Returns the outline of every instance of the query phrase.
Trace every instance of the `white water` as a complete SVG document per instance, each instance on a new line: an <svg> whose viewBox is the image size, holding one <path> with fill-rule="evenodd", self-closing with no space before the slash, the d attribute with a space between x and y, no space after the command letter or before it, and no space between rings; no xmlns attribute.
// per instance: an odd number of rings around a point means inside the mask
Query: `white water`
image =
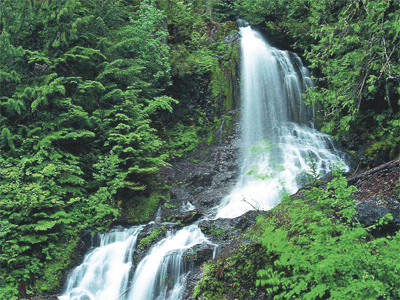
<svg viewBox="0 0 400 300"><path fill-rule="evenodd" d="M177 300L181 295L185 286L185 279L186 271L185 266L182 260L182 255L185 250L190 248L197 244L205 243L209 243L208 239L206 238L197 225L191 225L177 232L176 234L170 233L169 236L153 246L149 254L141 261L136 270L132 283L132 287L127 300L151 300L155 299L160 300L164 299L169 300Z"/></svg>
<svg viewBox="0 0 400 300"><path fill-rule="evenodd" d="M313 128L313 118L312 111L302 103L301 96L304 91L313 85L309 73L297 55L271 47L258 33L249 27L241 28L242 65L241 74L241 106L242 150L240 162L240 177L236 186L230 195L224 198L215 218L234 218L252 209L268 210L278 204L284 193L295 193L300 187L299 177L305 172L310 171L308 160L310 156L316 164L318 173L325 174L329 172L331 166L338 162L346 165L344 161L328 136L319 132Z"/></svg>
<svg viewBox="0 0 400 300"><path fill-rule="evenodd" d="M236 217L254 208L267 210L278 204L284 192L294 193L300 186L299 179L303 171L309 171L306 157L311 156L316 164L318 173L326 174L332 164L344 161L328 136L312 128L312 112L301 103L301 94L313 84L308 72L298 56L270 47L251 27L241 28L242 44L242 121L242 150L240 162L241 170L237 185L230 195L224 198L220 206L213 209L213 213L216 217L231 218ZM185 286L185 281L188 269L182 258L183 252L197 244L211 244L195 223L194 224L177 231L169 231L166 238L155 244L144 259L136 267L132 265L132 257L135 251L137 237L144 226L133 227L124 231L114 231L103 236L101 245L86 256L83 263L74 270L68 281L68 285L60 300L180 300ZM183 212L195 208L188 201L180 208ZM159 210L155 223L160 224L161 219Z"/></svg>
<svg viewBox="0 0 400 300"><path fill-rule="evenodd" d="M100 246L85 256L83 263L79 266L75 268L68 280L68 285L63 295L58 298L61 300L115 300L126 290L128 285L129 273L132 269L132 259L136 244L137 237L144 226L138 226L123 230L114 230L106 234L101 235L101 241Z"/></svg>

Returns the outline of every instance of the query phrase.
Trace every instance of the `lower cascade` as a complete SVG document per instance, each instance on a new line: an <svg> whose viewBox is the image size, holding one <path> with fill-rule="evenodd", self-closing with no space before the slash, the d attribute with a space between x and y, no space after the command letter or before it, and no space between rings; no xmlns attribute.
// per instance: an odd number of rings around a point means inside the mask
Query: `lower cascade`
<svg viewBox="0 0 400 300"><path fill-rule="evenodd" d="M249 27L240 28L242 59L241 81L242 85L241 96L241 134L240 175L233 191L223 199L221 203L209 212L209 218L235 218L252 209L268 210L278 204L284 193L294 193L302 186L302 173L310 170L308 160L314 162L317 173L327 174L334 163L341 163L346 171L345 160L327 135L319 132L313 127L313 111L301 102L301 96L313 83L308 72L297 55L271 47L258 33ZM189 270L182 257L184 251L198 244L211 243L201 231L198 222L178 230L170 230L165 238L153 245L146 256L135 266L132 262L132 258L135 254L137 236L146 225L136 226L126 229L115 229L101 236L101 244L86 255L82 264L74 269L68 279L64 293L58 299L67 300L180 300L185 287L185 276Z"/></svg>
<svg viewBox="0 0 400 300"><path fill-rule="evenodd" d="M100 235L100 246L96 248L86 255L82 264L74 269L70 277L65 291L63 295L58 298L61 300L87 300L91 299L104 300L117 299L127 288L129 278L129 274L132 268L132 259L135 248L138 235L144 226L136 226L128 229L121 230L115 229L106 234Z"/></svg>

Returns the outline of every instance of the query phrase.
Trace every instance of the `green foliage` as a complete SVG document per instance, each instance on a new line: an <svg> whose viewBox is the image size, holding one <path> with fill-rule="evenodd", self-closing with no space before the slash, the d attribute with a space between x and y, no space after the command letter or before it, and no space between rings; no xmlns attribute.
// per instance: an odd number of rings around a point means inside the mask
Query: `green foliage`
<svg viewBox="0 0 400 300"><path fill-rule="evenodd" d="M159 2L158 6L166 13L165 25L168 29L169 35L167 40L170 47L170 54L171 74L175 84L169 89L181 103L175 110L175 115L179 116L179 122L186 126L198 126L202 127L212 125L215 117L219 118L228 111L234 108L232 92L232 84L236 84L236 69L239 58L239 50L232 44L228 46L223 38L237 29L234 21L220 24L213 20L213 6L216 1L184 1L173 0ZM169 119L167 124L175 125L174 120ZM199 117L203 119L203 125L198 121ZM207 114L202 113L198 114L199 109Z"/></svg>
<svg viewBox="0 0 400 300"><path fill-rule="evenodd" d="M307 173L305 170L303 173L304 179L306 184L315 185L317 188L322 183L319 178L324 174L318 173L317 163L314 158L309 156L309 157L306 158L306 160L310 169Z"/></svg>
<svg viewBox="0 0 400 300"><path fill-rule="evenodd" d="M400 297L398 286L400 274L398 250L400 246L400 234L377 238L372 237L369 232L377 227L382 226L393 218L389 213L375 224L367 228L363 228L355 217L354 199L355 187L347 185L347 180L342 175L340 169L336 168L333 172L334 179L325 186L311 185L294 196L285 198L280 205L264 215L258 215L257 224L246 234L253 237L253 243L245 243L235 242L233 248L216 261L206 263L203 267L204 275L194 289L193 298L210 299L259 299L267 295L271 299L396 299ZM315 184L315 172L308 175Z"/></svg>
<svg viewBox="0 0 400 300"><path fill-rule="evenodd" d="M278 299L391 299L399 297L398 283L400 278L399 259L393 250L400 248L400 233L393 237L388 237L373 239L368 234L368 229L362 227L355 218L355 212L352 195L355 191L355 187L347 187L347 182L337 169L333 173L335 177L324 189L313 187L304 192L305 200L298 200L284 203L285 208L274 212L270 218L259 217L258 224L265 229L258 239L271 263L258 271L257 286L265 286L268 293ZM386 219L392 217L388 215Z"/></svg>
<svg viewBox="0 0 400 300"><path fill-rule="evenodd" d="M61 270L71 266L71 254L80 232L83 228L106 229L119 215L134 223L145 222L151 218L162 196L154 191L154 179L160 166L169 165L167 160L181 157L195 148L211 123L201 107L206 105L198 101L207 90L212 72L220 68L221 58L226 51L222 38L232 28L218 24L212 19L209 1L153 1L73 0L36 1L20 0L2 0L0 6L0 211L2 231L0 273L0 299L12 299L18 297L17 285L22 280L32 295L47 293L59 286L62 277ZM185 93L171 86L173 78L186 86ZM216 95L223 85L215 84L212 93Z"/></svg>
<svg viewBox="0 0 400 300"><path fill-rule="evenodd" d="M195 299L206 299L210 300L215 299L255 299L256 291L254 284L257 270L267 262L266 256L262 253L260 245L255 244L243 243L231 253L214 262L210 261L203 265L203 276L197 284L194 289L192 297Z"/></svg>
<svg viewBox="0 0 400 300"><path fill-rule="evenodd" d="M159 192L154 192L147 196L140 196L138 195L132 199L129 199L122 202L121 210L123 216L127 215L127 219L132 223L138 224L148 222L153 219L155 212L160 202L163 197Z"/></svg>
<svg viewBox="0 0 400 300"><path fill-rule="evenodd" d="M164 226L159 227L161 228L154 228L151 233L151 234L141 239L137 247L142 250L146 249L150 246L151 246L154 241L162 234L166 232L166 227Z"/></svg>
<svg viewBox="0 0 400 300"><path fill-rule="evenodd" d="M18 296L17 286L22 279L31 294L43 294L59 286L63 270L69 266L76 239L82 229L90 227L96 230L106 229L119 214L127 194L136 200L131 211L138 221L149 220L158 204L160 196L142 197L142 191L150 189L151 181L159 166L166 165L169 155L163 148L164 144L153 123L158 117L170 114L177 101L162 92L170 83L169 46L164 42L168 34L163 25L164 14L147 0L138 5L122 1L64 0L48 1L4 0L0 5L0 87L1 91L0 102L0 213L2 224L0 287L2 299L11 299Z"/></svg>
<svg viewBox="0 0 400 300"><path fill-rule="evenodd" d="M36 285L39 293L45 293L54 290L60 286L65 278L62 276L63 270L67 268L70 264L71 257L74 257L75 253L75 248L78 244L79 238L75 237L70 239L65 243L54 244L54 249L57 249L57 256L54 257L51 262L45 264L41 278L36 281Z"/></svg>
<svg viewBox="0 0 400 300"><path fill-rule="evenodd" d="M200 143L200 139L198 135L199 128L195 126L186 126L179 122L173 129L169 131L166 140L167 142L166 146L168 150L169 155L171 159L181 157L188 152L195 149L198 145Z"/></svg>

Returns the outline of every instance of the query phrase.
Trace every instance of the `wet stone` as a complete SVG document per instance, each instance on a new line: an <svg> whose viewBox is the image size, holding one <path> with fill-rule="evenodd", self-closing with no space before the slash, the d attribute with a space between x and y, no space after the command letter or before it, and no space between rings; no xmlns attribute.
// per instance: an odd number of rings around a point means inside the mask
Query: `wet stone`
<svg viewBox="0 0 400 300"><path fill-rule="evenodd" d="M356 216L362 225L366 227L370 226L377 223L380 219L389 213L393 216L393 219L387 222L387 224L382 225L377 228L380 234L385 233L391 234L400 229L400 203L396 199L390 198L379 198L379 196L376 196L369 199L366 199L360 202L356 205L356 209L357 213Z"/></svg>
<svg viewBox="0 0 400 300"><path fill-rule="evenodd" d="M183 258L186 263L195 264L193 265L200 266L205 262L213 258L214 248L215 250L215 246L216 245L203 243L204 244L198 244L186 250L183 254Z"/></svg>

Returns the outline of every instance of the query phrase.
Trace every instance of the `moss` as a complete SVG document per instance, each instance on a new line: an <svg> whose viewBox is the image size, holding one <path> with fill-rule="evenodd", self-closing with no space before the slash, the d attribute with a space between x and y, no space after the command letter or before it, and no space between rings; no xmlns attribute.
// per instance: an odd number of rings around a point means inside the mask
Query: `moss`
<svg viewBox="0 0 400 300"><path fill-rule="evenodd" d="M76 253L75 249L78 244L80 239L78 235L76 237L70 240L66 243L63 242L56 246L59 251L58 255L49 260L46 264L42 274L41 278L35 281L35 292L40 295L53 291L59 287L63 282L65 278L63 276L63 271L72 265L76 259Z"/></svg>
<svg viewBox="0 0 400 300"><path fill-rule="evenodd" d="M158 206L160 201L164 197L158 192L152 192L149 197L142 196L133 198L133 200L125 201L121 209L123 211L123 215L129 223L135 224L149 222L153 217Z"/></svg>
<svg viewBox="0 0 400 300"><path fill-rule="evenodd" d="M237 45L231 44L223 55L218 64L213 67L211 74L211 96L213 104L213 115L216 116L223 114L233 109L237 106L238 92L237 80L238 78L237 69L238 67L240 54Z"/></svg>
<svg viewBox="0 0 400 300"><path fill-rule="evenodd" d="M229 236L230 231L235 229L234 227L229 230L224 230L220 228L216 229L212 226L210 228L206 227L201 227L201 230L206 234L211 235L217 237Z"/></svg>
<svg viewBox="0 0 400 300"><path fill-rule="evenodd" d="M202 296L206 299L259 299L262 291L256 288L254 284L257 274L258 268L267 264L269 260L262 252L261 245L250 243L244 243L230 253L226 253L223 257L213 262L211 261L204 264L203 269L204 275L194 288L193 294L192 298L197 299Z"/></svg>
<svg viewBox="0 0 400 300"><path fill-rule="evenodd" d="M162 234L165 233L166 229L166 227L164 226L159 227L161 228L155 228L151 233L151 234L141 239L138 245L138 248L142 250L146 249L151 245L152 245L155 240Z"/></svg>

